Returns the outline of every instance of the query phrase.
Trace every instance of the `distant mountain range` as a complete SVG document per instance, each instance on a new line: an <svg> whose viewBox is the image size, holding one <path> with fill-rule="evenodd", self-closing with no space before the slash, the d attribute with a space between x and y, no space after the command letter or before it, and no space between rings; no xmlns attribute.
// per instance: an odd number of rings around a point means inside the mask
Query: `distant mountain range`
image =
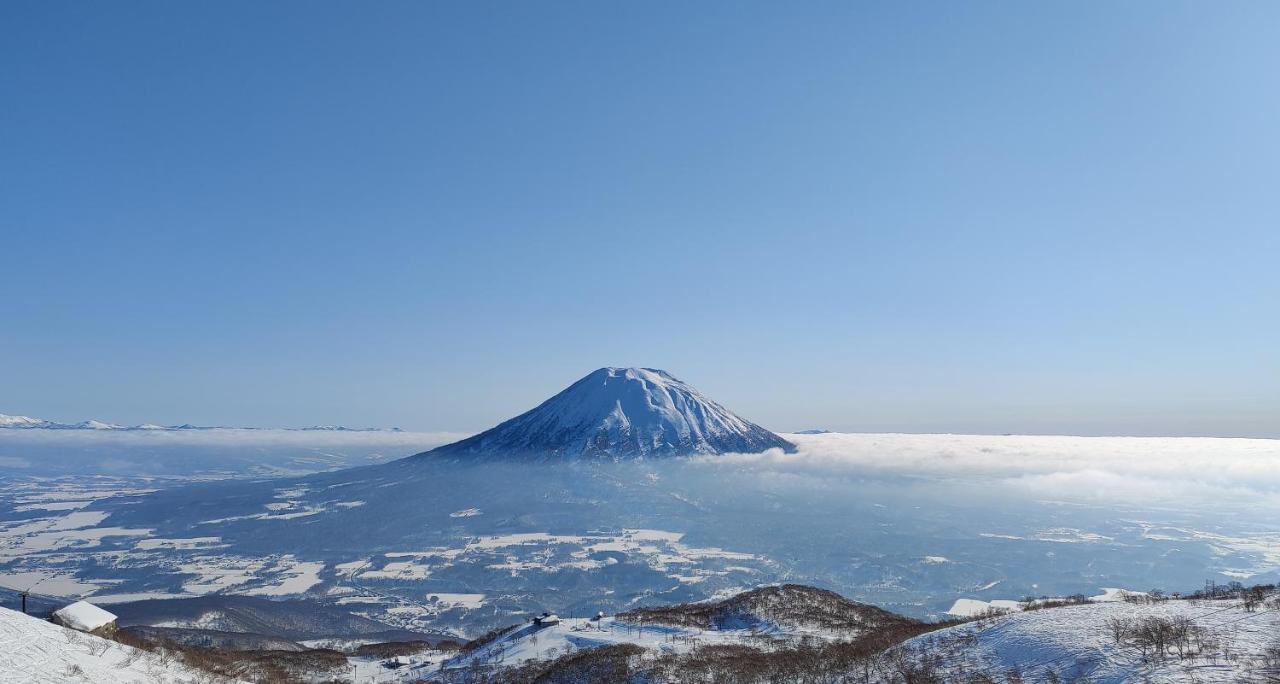
<svg viewBox="0 0 1280 684"><path fill-rule="evenodd" d="M400 428L353 428L327 425L298 428L264 428L221 426L199 426L188 424L165 426L150 423L130 426L108 423L92 419L74 423L63 423L37 418L0 414L0 429L35 429L68 430L131 431L164 431L232 429L239 430L258 430L279 429L295 431L323 431L368 432L384 431L401 432Z"/></svg>
<svg viewBox="0 0 1280 684"><path fill-rule="evenodd" d="M538 459L622 459L738 453L759 453L772 448L794 453L796 446L778 435L740 417L667 372L658 369L605 367L594 371L535 408L472 437L419 454L413 458L440 457L524 457Z"/></svg>

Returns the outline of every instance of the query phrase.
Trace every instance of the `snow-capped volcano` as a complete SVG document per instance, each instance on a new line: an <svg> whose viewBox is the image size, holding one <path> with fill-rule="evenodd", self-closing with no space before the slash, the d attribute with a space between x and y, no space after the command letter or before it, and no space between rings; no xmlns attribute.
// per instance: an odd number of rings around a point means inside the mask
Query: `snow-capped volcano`
<svg viewBox="0 0 1280 684"><path fill-rule="evenodd" d="M537 407L478 435L418 455L423 456L511 456L543 458L603 458L610 459L731 453L758 453L776 447L792 453L794 445L777 435L738 416L665 371L654 369L609 367L591 373Z"/></svg>

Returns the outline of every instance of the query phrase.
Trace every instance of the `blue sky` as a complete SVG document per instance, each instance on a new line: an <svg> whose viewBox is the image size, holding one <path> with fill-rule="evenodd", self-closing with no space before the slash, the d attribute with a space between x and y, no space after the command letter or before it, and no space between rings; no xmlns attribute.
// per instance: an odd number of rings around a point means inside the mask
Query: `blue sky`
<svg viewBox="0 0 1280 684"><path fill-rule="evenodd" d="M0 411L58 419L284 425L332 423L475 431L524 409L600 365L664 367L751 419L776 429L1280 436L1280 39L1280 5L1268 2L984 3L658 3L6 2L0 9Z"/></svg>

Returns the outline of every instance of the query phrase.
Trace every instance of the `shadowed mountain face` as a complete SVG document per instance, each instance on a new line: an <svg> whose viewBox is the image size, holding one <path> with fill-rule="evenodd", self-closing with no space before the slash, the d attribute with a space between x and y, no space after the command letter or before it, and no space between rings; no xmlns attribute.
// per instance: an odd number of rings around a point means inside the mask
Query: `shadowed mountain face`
<svg viewBox="0 0 1280 684"><path fill-rule="evenodd" d="M734 453L758 453L774 447L792 453L795 445L769 431L741 418L663 370L641 368L603 368L593 372L535 408L473 437L420 454L416 457L517 457L539 459L602 459L607 460Z"/></svg>

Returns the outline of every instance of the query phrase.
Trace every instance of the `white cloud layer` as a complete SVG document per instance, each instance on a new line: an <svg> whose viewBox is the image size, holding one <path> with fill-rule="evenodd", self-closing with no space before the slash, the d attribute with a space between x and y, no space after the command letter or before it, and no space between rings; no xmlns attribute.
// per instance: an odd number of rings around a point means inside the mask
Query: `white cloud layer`
<svg viewBox="0 0 1280 684"><path fill-rule="evenodd" d="M431 433L396 431L346 431L215 428L194 430L152 430L0 429L0 474L37 475L70 475L107 474L125 476L181 476L217 474L223 476L285 476L382 462L415 454L467 436L459 433Z"/></svg>
<svg viewBox="0 0 1280 684"><path fill-rule="evenodd" d="M782 473L853 476L870 475L921 477L931 479L1000 483L1040 498L1086 499L1194 503L1265 503L1280 506L1280 440L1232 438L1175 438L878 434L830 433L818 435L785 435L800 447L795 455L775 451L762 454L715 457L740 466Z"/></svg>

